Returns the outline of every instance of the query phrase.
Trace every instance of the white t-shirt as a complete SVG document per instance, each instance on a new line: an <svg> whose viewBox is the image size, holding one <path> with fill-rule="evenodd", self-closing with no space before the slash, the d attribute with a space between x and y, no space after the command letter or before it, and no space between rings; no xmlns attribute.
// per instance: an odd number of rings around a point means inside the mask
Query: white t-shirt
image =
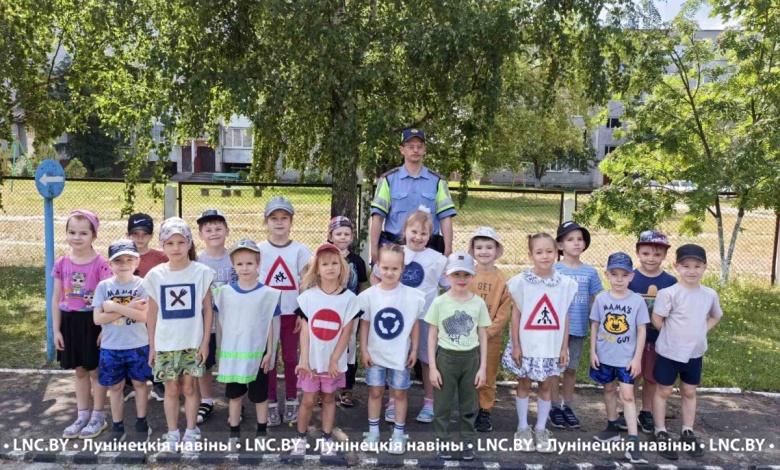
<svg viewBox="0 0 780 470"><path fill-rule="evenodd" d="M576 281L555 271L553 277L543 279L533 274L529 269L509 279L507 286L515 304L521 312L519 335L523 356L531 358L556 358L560 356L565 330L567 312L578 289L578 285Z"/></svg>
<svg viewBox="0 0 780 470"><path fill-rule="evenodd" d="M158 305L157 320L154 339L155 352L176 351L199 347L203 339L203 302L214 279L214 271L201 263L191 262L187 268L177 271L171 271L168 262L154 267L144 279L143 287L149 295Z"/></svg>
<svg viewBox="0 0 780 470"><path fill-rule="evenodd" d="M394 290L381 290L377 284L362 292L358 297L360 309L363 313L361 319L369 322L370 326L367 346L363 345L376 365L396 370L405 370L410 342L410 334L425 305L425 296L423 292L399 283Z"/></svg>
<svg viewBox="0 0 780 470"><path fill-rule="evenodd" d="M723 315L717 292L709 287L703 286L693 290L687 289L679 283L672 286L659 290L656 298L653 313L666 318L656 343L656 353L674 361L686 363L691 359L702 357L708 348L707 337L707 317L719 318Z"/></svg>
<svg viewBox="0 0 780 470"><path fill-rule="evenodd" d="M216 288L214 292L214 305L219 307L217 315L218 328L221 341L217 353L219 360L219 372L218 381L225 383L249 383L255 380L267 346L268 333L271 328L272 319L280 314L279 304L281 292L258 283L256 287L250 290L242 290L236 282Z"/></svg>
<svg viewBox="0 0 780 470"><path fill-rule="evenodd" d="M357 298L354 293L345 288L341 293L329 295L324 293L319 287L313 287L303 292L297 299L299 306L296 313L307 321L309 337L309 365L311 370L321 373L327 373L330 357L335 349L344 328L351 321L359 316L360 310ZM346 347L338 361L339 370L344 373L347 369L347 353Z"/></svg>
<svg viewBox="0 0 780 470"><path fill-rule="evenodd" d="M309 248L298 242L291 240L287 245L280 247L272 244L266 240L258 245L261 251L261 264L258 270L260 282L269 287L282 291L281 302L282 315L292 315L298 307L297 298L299 294L300 282L300 273L306 266L310 259L312 254Z"/></svg>

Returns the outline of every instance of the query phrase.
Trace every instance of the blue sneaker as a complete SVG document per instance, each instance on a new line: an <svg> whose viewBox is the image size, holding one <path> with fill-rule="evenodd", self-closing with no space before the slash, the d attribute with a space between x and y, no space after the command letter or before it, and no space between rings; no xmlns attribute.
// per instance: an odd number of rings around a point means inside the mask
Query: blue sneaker
<svg viewBox="0 0 780 470"><path fill-rule="evenodd" d="M564 404L562 411L564 420L567 427L575 429L580 428L580 423L570 407Z"/></svg>
<svg viewBox="0 0 780 470"><path fill-rule="evenodd" d="M551 424L554 428L563 429L566 427L566 422L564 418L563 412L559 407L553 406L549 413L549 419Z"/></svg>
<svg viewBox="0 0 780 470"><path fill-rule="evenodd" d="M434 417L433 409L428 407L424 406L419 413L415 419L419 422L426 423L430 423L433 421Z"/></svg>

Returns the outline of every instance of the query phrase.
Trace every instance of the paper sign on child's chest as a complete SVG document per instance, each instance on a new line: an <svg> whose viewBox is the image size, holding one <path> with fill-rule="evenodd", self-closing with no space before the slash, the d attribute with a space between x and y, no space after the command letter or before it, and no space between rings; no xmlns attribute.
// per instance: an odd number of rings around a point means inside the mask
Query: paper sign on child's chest
<svg viewBox="0 0 780 470"><path fill-rule="evenodd" d="M532 310L524 327L527 330L559 330L561 327L559 317L548 296L545 293Z"/></svg>

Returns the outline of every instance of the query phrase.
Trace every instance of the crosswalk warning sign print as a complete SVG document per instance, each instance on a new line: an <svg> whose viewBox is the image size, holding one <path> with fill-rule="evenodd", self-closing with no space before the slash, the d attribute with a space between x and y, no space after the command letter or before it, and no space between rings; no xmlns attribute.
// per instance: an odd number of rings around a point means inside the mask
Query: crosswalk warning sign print
<svg viewBox="0 0 780 470"><path fill-rule="evenodd" d="M295 279L281 256L276 259L269 271L264 285L280 290L297 290L297 287Z"/></svg>
<svg viewBox="0 0 780 470"><path fill-rule="evenodd" d="M559 330L561 327L558 315L546 293L542 297L533 309L525 325L525 330Z"/></svg>

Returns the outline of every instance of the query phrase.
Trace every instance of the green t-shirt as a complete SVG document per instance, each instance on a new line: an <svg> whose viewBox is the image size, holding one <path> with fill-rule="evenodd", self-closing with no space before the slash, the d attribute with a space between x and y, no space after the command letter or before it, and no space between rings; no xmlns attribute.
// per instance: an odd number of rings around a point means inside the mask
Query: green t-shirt
<svg viewBox="0 0 780 470"><path fill-rule="evenodd" d="M444 349L456 351L466 351L471 350L479 346L478 327L488 327L491 323L487 307L483 299L475 295L468 301L456 301L446 293L434 299L425 317L426 322L438 327L438 345Z"/></svg>

